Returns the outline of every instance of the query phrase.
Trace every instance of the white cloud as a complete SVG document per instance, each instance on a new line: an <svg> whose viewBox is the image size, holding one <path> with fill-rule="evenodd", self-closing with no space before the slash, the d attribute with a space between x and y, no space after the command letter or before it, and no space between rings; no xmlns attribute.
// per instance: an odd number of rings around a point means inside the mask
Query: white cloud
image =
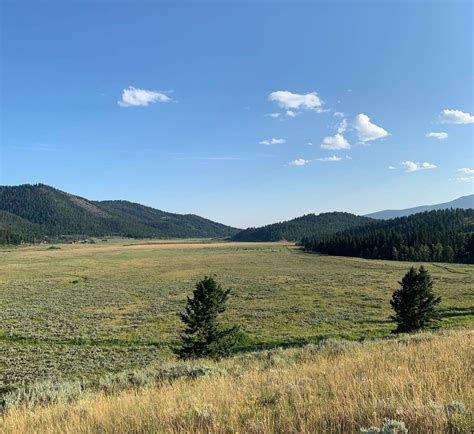
<svg viewBox="0 0 474 434"><path fill-rule="evenodd" d="M305 94L300 94L294 93L287 91L277 91L271 93L268 97L270 101L276 102L280 107L288 110L295 109L311 109L315 110L320 109L323 103L316 92L312 92Z"/></svg>
<svg viewBox="0 0 474 434"><path fill-rule="evenodd" d="M465 124L474 123L474 116L469 113L466 113L460 110L445 109L440 112L439 118L442 123L451 124Z"/></svg>
<svg viewBox="0 0 474 434"><path fill-rule="evenodd" d="M474 183L474 169L472 168L461 168L456 170L456 176L455 181L459 182L463 182Z"/></svg>
<svg viewBox="0 0 474 434"><path fill-rule="evenodd" d="M351 149L351 146L343 136L343 135L338 133L337 135L325 137L323 140L323 142L320 146L322 149L331 150Z"/></svg>
<svg viewBox="0 0 474 434"><path fill-rule="evenodd" d="M286 140L284 139L277 139L273 138L268 140L263 140L259 142L259 144L266 145L271 145L282 144L286 142Z"/></svg>
<svg viewBox="0 0 474 434"><path fill-rule="evenodd" d="M434 138L439 140L443 140L447 138L448 138L448 133L444 132L429 132L431 133L427 133L426 136L428 138Z"/></svg>
<svg viewBox="0 0 474 434"><path fill-rule="evenodd" d="M356 117L354 121L354 127L358 134L359 141L366 142L374 140L388 136L390 134L386 130L381 127L376 125L370 121L370 117L360 112Z"/></svg>
<svg viewBox="0 0 474 434"><path fill-rule="evenodd" d="M341 158L334 155L330 157L327 157L319 158L316 160L323 162L331 162L340 161L341 159Z"/></svg>
<svg viewBox="0 0 474 434"><path fill-rule="evenodd" d="M285 114L286 114L286 116L291 117L295 117L300 113L296 112L295 112L291 110L287 110Z"/></svg>
<svg viewBox="0 0 474 434"><path fill-rule="evenodd" d="M470 168L461 168L456 170L456 173L463 175L474 175L474 169Z"/></svg>
<svg viewBox="0 0 474 434"><path fill-rule="evenodd" d="M333 116L338 117L344 117L345 115L344 113L336 111L336 112L333 113Z"/></svg>
<svg viewBox="0 0 474 434"><path fill-rule="evenodd" d="M392 166L388 166L388 169L392 170L396 170L396 167Z"/></svg>
<svg viewBox="0 0 474 434"><path fill-rule="evenodd" d="M268 116L274 118L279 118L281 115L281 113L271 113L266 116Z"/></svg>
<svg viewBox="0 0 474 434"><path fill-rule="evenodd" d="M347 123L347 119L344 118L340 123L337 129L337 133L341 134L345 132L347 129L348 124Z"/></svg>
<svg viewBox="0 0 474 434"><path fill-rule="evenodd" d="M152 103L161 102L170 102L171 98L167 95L163 93L150 90L140 89L131 86L126 89L123 89L122 95L122 99L118 101L118 105L122 107L143 106L147 106Z"/></svg>
<svg viewBox="0 0 474 434"><path fill-rule="evenodd" d="M306 165L312 161L310 160L306 160L302 158L298 158L290 162L289 164L295 166L302 166Z"/></svg>
<svg viewBox="0 0 474 434"><path fill-rule="evenodd" d="M313 146L313 144L314 143L310 142L305 143L309 146Z"/></svg>
<svg viewBox="0 0 474 434"><path fill-rule="evenodd" d="M457 177L455 180L459 182L467 182L474 183L474 175L469 176Z"/></svg>
<svg viewBox="0 0 474 434"><path fill-rule="evenodd" d="M410 161L406 161L401 163L400 164L404 167L406 172L412 172L420 170L433 169L437 168L437 166L427 162L422 162L424 163Z"/></svg>
<svg viewBox="0 0 474 434"><path fill-rule="evenodd" d="M347 155L344 157L348 160L352 160L352 157L348 155Z"/></svg>

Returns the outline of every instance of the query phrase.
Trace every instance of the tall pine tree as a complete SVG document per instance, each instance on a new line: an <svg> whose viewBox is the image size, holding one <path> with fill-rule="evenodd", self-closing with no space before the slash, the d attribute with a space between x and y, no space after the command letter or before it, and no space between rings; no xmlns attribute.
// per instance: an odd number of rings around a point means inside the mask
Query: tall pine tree
<svg viewBox="0 0 474 434"><path fill-rule="evenodd" d="M226 303L230 293L230 289L223 289L221 285L217 283L215 279L211 277L206 277L197 283L192 298L188 297L185 312L180 314L181 319L186 326L184 331L181 335L181 346L174 351L180 359L184 359L204 357L219 358L229 355L229 354L237 343L238 339L238 327L225 328L220 324L218 318L226 309Z"/></svg>
<svg viewBox="0 0 474 434"><path fill-rule="evenodd" d="M436 297L432 290L433 282L427 270L422 265L418 272L413 266L398 284L402 287L394 291L390 304L396 313L391 318L398 324L394 332L413 332L425 328L434 322L438 317L435 306L441 302L441 297Z"/></svg>

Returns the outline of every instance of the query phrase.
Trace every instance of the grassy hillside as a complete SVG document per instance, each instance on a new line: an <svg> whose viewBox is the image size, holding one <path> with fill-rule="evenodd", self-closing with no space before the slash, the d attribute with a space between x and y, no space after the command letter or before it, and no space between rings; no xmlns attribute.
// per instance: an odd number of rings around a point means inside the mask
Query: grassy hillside
<svg viewBox="0 0 474 434"><path fill-rule="evenodd" d="M42 408L11 408L0 422L0 429L5 433L123 433L127 432L246 433L326 433L357 432L366 427L382 427L389 418L394 425L406 427L410 433L434 432L469 433L474 428L472 416L473 392L470 367L474 342L472 332L462 330L439 334L421 334L392 339L360 343L339 341L325 341L299 349L275 350L241 355L218 363L202 360L190 366L182 365L164 370L133 371L102 384L102 392L84 396L74 394L74 383L57 384L55 395L45 385L36 387L36 396L53 398L53 404ZM119 392L127 377L130 390ZM171 372L181 373L171 380Z"/></svg>
<svg viewBox="0 0 474 434"><path fill-rule="evenodd" d="M236 233L236 229L193 215L179 215L124 201L113 201L95 202L69 194L45 185L24 185L16 187L0 187L0 223L0 229L4 226L8 226L8 231L24 242L46 239L58 239L62 237L77 237L110 236L169 238L213 237L220 238L231 236Z"/></svg>
<svg viewBox="0 0 474 434"><path fill-rule="evenodd" d="M92 378L131 367L141 367L174 359L169 348L176 340L181 326L178 315L197 280L205 275L216 274L219 281L233 291L229 302L228 319L231 324L240 324L247 337L246 347L252 349L275 345L290 345L314 342L325 336L354 339L389 335L394 326L388 318L391 313L389 302L392 292L411 264L392 261L375 261L353 258L322 256L305 253L286 243L126 242L119 240L103 244L85 245L38 246L0 249L0 389L52 377L56 380L83 377ZM473 296L474 278L473 265L443 264L427 264L435 282L434 291L442 297L441 311L443 327L474 325Z"/></svg>
<svg viewBox="0 0 474 434"><path fill-rule="evenodd" d="M303 238L309 236L330 234L350 228L368 224L374 221L371 219L343 212L332 212L317 215L313 214L305 215L288 221L272 224L257 228L249 228L239 232L231 238L235 241L253 241L264 242L285 240L290 241L299 241Z"/></svg>

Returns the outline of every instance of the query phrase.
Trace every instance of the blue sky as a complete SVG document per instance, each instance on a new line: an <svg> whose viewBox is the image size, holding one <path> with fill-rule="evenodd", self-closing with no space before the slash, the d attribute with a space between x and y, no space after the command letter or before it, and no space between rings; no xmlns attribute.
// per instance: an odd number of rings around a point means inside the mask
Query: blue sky
<svg viewBox="0 0 474 434"><path fill-rule="evenodd" d="M265 224L308 213L341 210L359 213L442 202L473 193L474 166L473 145L473 3L452 1L252 2L103 2L2 2L2 114L0 184L42 183L93 199L127 199L172 212L193 213L240 227Z"/></svg>

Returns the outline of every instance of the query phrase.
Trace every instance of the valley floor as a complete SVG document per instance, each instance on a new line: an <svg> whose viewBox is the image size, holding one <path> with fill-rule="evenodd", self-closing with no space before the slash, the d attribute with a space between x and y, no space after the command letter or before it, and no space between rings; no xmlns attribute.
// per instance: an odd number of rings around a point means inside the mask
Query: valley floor
<svg viewBox="0 0 474 434"><path fill-rule="evenodd" d="M40 246L0 249L0 392L52 377L56 381L80 378L94 379L109 373L173 361L170 346L175 343L181 327L178 316L196 281L206 275L216 274L223 286L232 288L228 311L229 322L240 325L247 337L246 349L294 345L315 342L322 337L367 338L389 335L392 328L389 300L400 279L412 264L407 262L377 261L302 253L296 246L284 243L230 243L201 240L181 241L145 241L113 240L104 244ZM441 311L443 327L473 327L474 265L430 263L426 265L435 280L435 292L442 296Z"/></svg>

